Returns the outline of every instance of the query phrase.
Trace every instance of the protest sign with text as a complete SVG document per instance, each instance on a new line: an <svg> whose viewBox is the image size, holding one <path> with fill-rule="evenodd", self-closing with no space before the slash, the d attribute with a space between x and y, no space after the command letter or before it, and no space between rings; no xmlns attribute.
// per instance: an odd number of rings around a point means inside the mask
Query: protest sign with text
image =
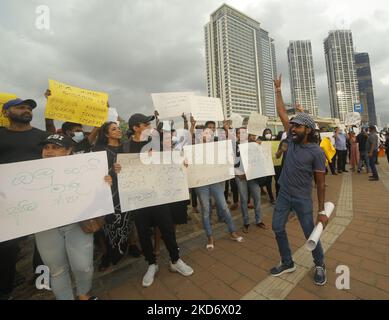
<svg viewBox="0 0 389 320"><path fill-rule="evenodd" d="M249 118L247 129L249 134L255 135L258 136L262 136L264 130L266 129L267 125L268 117L262 115L257 112L252 112Z"/></svg>
<svg viewBox="0 0 389 320"><path fill-rule="evenodd" d="M202 143L194 145L189 145L184 147L185 159L188 161L189 165L187 169L188 183L190 188L198 187L224 181L234 178L234 169L233 148L231 140L225 140L225 141Z"/></svg>
<svg viewBox="0 0 389 320"><path fill-rule="evenodd" d="M0 242L65 225L104 215L113 213L114 211L110 186L103 180L108 170L107 157L105 152L83 154L6 164L0 165L0 197L1 201L0 214Z"/></svg>
<svg viewBox="0 0 389 320"><path fill-rule="evenodd" d="M98 92L79 88L58 82L53 80L49 80L49 87L51 94L48 98L46 107L45 116L46 118L73 122L91 126L100 126L107 121L108 115L108 94L103 92Z"/></svg>
<svg viewBox="0 0 389 320"><path fill-rule="evenodd" d="M243 165L247 180L263 177L275 175L273 162L272 159L272 142L263 142L259 144L255 142L248 143L244 143L239 145L240 155Z"/></svg>
<svg viewBox="0 0 389 320"><path fill-rule="evenodd" d="M192 92L168 92L166 93L155 93L151 94L155 110L158 111L159 117L161 119L167 119L181 116L184 112L186 114L191 112L191 108L190 104L189 97L195 94Z"/></svg>
<svg viewBox="0 0 389 320"><path fill-rule="evenodd" d="M180 159L179 152L153 152L150 156L150 161L147 161L148 153L138 154L118 154L117 161L121 166L121 170L118 176L118 183L121 208L122 212L130 211L142 208L186 200L189 199L189 190L184 170L183 161L179 163L176 161L165 161L170 158ZM155 159L161 159L156 162Z"/></svg>

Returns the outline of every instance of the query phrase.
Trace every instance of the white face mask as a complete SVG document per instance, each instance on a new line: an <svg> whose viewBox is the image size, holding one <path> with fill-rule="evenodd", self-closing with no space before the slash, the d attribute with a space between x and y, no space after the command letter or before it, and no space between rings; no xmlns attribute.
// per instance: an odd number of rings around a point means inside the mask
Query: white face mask
<svg viewBox="0 0 389 320"><path fill-rule="evenodd" d="M266 134L265 137L267 140L271 140L272 136L271 134Z"/></svg>
<svg viewBox="0 0 389 320"><path fill-rule="evenodd" d="M84 133L82 132L74 132L74 137L73 135L72 140L76 142L77 143L78 143L84 140L85 136L84 138Z"/></svg>

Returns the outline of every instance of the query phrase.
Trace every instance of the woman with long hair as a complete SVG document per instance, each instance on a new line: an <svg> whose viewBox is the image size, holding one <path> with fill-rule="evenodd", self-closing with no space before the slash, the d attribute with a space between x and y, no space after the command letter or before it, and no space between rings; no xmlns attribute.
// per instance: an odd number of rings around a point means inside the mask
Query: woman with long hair
<svg viewBox="0 0 389 320"><path fill-rule="evenodd" d="M127 250L129 231L129 222L130 216L129 212L121 212L118 189L118 183L117 176L112 165L117 162L117 154L121 149L121 143L122 133L120 128L116 122L105 122L100 129L96 145L92 151L106 151L108 161L109 173L112 177L113 182L111 188L111 189L115 213L105 216L105 223L102 231L97 233L97 237L103 238L103 244L106 248L103 248L103 256L99 267L99 271L104 271L112 264L117 264Z"/></svg>
<svg viewBox="0 0 389 320"><path fill-rule="evenodd" d="M356 167L357 168L358 168L359 158L360 158L359 149L359 145L354 132L350 132L349 136L350 148L350 163L351 169L354 173Z"/></svg>

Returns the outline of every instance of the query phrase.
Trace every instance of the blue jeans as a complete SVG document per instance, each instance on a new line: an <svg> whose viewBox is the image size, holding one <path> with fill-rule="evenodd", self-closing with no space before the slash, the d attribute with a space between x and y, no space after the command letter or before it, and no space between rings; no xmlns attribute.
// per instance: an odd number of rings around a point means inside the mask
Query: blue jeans
<svg viewBox="0 0 389 320"><path fill-rule="evenodd" d="M273 215L272 228L275 234L281 258L281 263L289 265L293 262L285 227L288 220L289 214L292 210L296 212L298 218L306 239L308 239L314 228L313 209L312 200L303 198L293 197L281 188L279 195L277 199ZM320 240L316 247L312 252L314 262L316 266L322 266L324 263L324 255Z"/></svg>
<svg viewBox="0 0 389 320"><path fill-rule="evenodd" d="M360 152L360 159L358 165L358 170L361 171L363 162L364 160L366 164L366 169L368 173L369 171L369 160L368 153L367 151L364 151Z"/></svg>
<svg viewBox="0 0 389 320"><path fill-rule="evenodd" d="M261 207L261 201L260 189L259 184L256 179L251 180L247 181L248 180L243 180L236 175L235 180L239 191L241 208L243 220L244 225L249 225L248 202L248 190L250 190L251 195L254 200L254 206L255 218L256 224L262 222Z"/></svg>
<svg viewBox="0 0 389 320"><path fill-rule="evenodd" d="M52 290L58 300L74 300L73 288L71 282L69 265L74 275L77 287L77 295L87 295L91 288L94 269L93 266L93 234L88 234L84 233L78 223L73 224L45 231L35 234L36 244L43 261L50 270L50 277Z"/></svg>
<svg viewBox="0 0 389 320"><path fill-rule="evenodd" d="M224 212L223 205L218 202L215 200L216 207L216 211L218 218L219 221L223 221L224 219L224 215L223 210ZM210 216L212 213L212 200L210 197L209 201L210 207ZM225 188L225 182L220 182L221 186L224 191Z"/></svg>
<svg viewBox="0 0 389 320"><path fill-rule="evenodd" d="M378 177L378 173L376 167L376 162L378 155L378 151L376 150L373 151L373 156L371 157L369 157L369 163L373 177Z"/></svg>
<svg viewBox="0 0 389 320"><path fill-rule="evenodd" d="M200 202L202 214L203 226L206 232L207 237L212 236L212 229L210 221L210 207L209 203L211 195L213 196L216 202L216 205L223 214L228 227L230 233L237 231L232 220L232 217L224 196L224 187L220 183L216 183L210 185L199 187L195 189Z"/></svg>

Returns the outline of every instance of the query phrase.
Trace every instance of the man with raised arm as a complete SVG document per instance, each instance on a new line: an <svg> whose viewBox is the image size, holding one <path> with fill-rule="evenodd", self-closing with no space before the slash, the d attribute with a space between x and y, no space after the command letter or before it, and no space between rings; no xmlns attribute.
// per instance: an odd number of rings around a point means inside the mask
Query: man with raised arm
<svg viewBox="0 0 389 320"><path fill-rule="evenodd" d="M299 113L293 118L289 120L282 97L281 90L281 74L278 79L274 80L277 110L287 134L288 151L284 162L284 166L279 181L280 189L273 215L272 228L275 234L281 258L281 264L271 269L271 275L276 276L286 273L292 272L296 270L292 257L285 228L290 211L294 211L297 215L305 236L307 240L314 229L313 207L312 200L312 182L314 175L317 183L318 211L317 221L322 223L324 227L328 224L328 219L324 211L325 185L325 155L323 151L316 142L315 133L315 122L307 113ZM314 284L323 286L326 282L326 274L323 251L320 241L312 253L315 265Z"/></svg>

